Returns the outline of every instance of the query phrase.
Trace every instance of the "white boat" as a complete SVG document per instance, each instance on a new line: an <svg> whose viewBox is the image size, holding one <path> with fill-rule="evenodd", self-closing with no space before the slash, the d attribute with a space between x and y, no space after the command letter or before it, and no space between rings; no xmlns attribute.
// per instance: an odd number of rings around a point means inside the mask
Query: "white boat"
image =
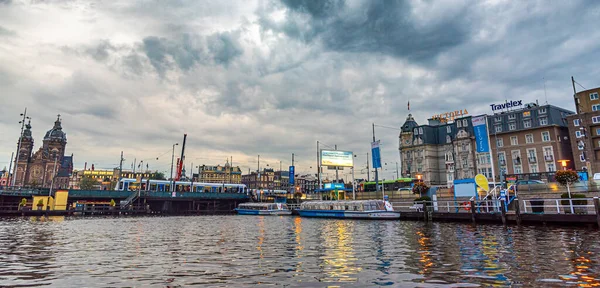
<svg viewBox="0 0 600 288"><path fill-rule="evenodd" d="M239 215L291 215L292 211L288 209L288 205L281 203L242 203L235 209Z"/></svg>
<svg viewBox="0 0 600 288"><path fill-rule="evenodd" d="M300 216L307 217L343 218L362 219L400 219L400 212L394 211L392 205L388 201L378 200L356 200L354 201L310 201L302 203L298 212Z"/></svg>

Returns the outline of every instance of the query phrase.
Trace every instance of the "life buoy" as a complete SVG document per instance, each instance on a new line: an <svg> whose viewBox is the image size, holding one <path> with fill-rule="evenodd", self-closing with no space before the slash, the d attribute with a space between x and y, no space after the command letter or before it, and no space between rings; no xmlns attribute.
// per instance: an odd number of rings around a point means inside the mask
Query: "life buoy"
<svg viewBox="0 0 600 288"><path fill-rule="evenodd" d="M470 202L463 202L463 207L466 211L470 211L471 209Z"/></svg>

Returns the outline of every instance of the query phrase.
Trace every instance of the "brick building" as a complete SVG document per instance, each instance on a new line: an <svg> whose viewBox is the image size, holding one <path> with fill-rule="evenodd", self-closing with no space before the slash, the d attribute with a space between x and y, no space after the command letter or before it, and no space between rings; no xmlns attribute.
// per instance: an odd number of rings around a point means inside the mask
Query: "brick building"
<svg viewBox="0 0 600 288"><path fill-rule="evenodd" d="M551 105L539 105L532 103L526 105L521 109L503 112L487 116L488 126L491 141L492 155L495 155L495 163L500 169L501 175L530 173L551 172L556 171L558 166L558 160L569 160L569 168L573 168L571 145L567 123L567 117L574 112Z"/></svg>
<svg viewBox="0 0 600 288"><path fill-rule="evenodd" d="M251 172L250 174L242 175L241 180L242 184L244 184L250 189L271 189L275 190L275 173L273 169L267 169L265 168L260 174L256 172Z"/></svg>
<svg viewBox="0 0 600 288"><path fill-rule="evenodd" d="M568 127L575 169L580 170L587 170L590 175L600 172L600 101L599 97L600 93L600 87L579 92L573 96L577 114L567 116Z"/></svg>
<svg viewBox="0 0 600 288"><path fill-rule="evenodd" d="M199 166L198 177L197 181L201 182L210 183L228 183L241 184L242 180L241 170L239 166L234 167L226 163L225 166L218 165L214 166L206 165Z"/></svg>

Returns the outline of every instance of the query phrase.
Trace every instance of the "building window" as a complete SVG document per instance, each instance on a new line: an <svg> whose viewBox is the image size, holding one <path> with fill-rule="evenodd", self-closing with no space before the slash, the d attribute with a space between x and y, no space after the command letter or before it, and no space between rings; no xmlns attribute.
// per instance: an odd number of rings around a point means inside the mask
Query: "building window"
<svg viewBox="0 0 600 288"><path fill-rule="evenodd" d="M419 129L419 134L422 135L423 135L423 129L421 126Z"/></svg>
<svg viewBox="0 0 600 288"><path fill-rule="evenodd" d="M527 152L528 158L530 161L531 162L535 162L536 160L536 150L534 149L528 149Z"/></svg>
<svg viewBox="0 0 600 288"><path fill-rule="evenodd" d="M580 126L580 119L575 119L573 120L574 126Z"/></svg>
<svg viewBox="0 0 600 288"><path fill-rule="evenodd" d="M495 120L495 122L501 122L502 121L502 117L496 117Z"/></svg>
<svg viewBox="0 0 600 288"><path fill-rule="evenodd" d="M582 131L575 131L575 134L577 138L581 138L583 136L581 132Z"/></svg>
<svg viewBox="0 0 600 288"><path fill-rule="evenodd" d="M451 126L447 126L447 133L451 133Z"/></svg>
<svg viewBox="0 0 600 288"><path fill-rule="evenodd" d="M592 117L592 122L595 124L600 123L600 116L596 116Z"/></svg>
<svg viewBox="0 0 600 288"><path fill-rule="evenodd" d="M496 125L495 128L495 132L502 132L502 127L500 125ZM600 116L599 117L600 119Z"/></svg>
<svg viewBox="0 0 600 288"><path fill-rule="evenodd" d="M498 159L500 163L500 165L504 165L506 164L505 161L506 161L505 152L500 152L498 155Z"/></svg>
<svg viewBox="0 0 600 288"><path fill-rule="evenodd" d="M452 141L450 136L448 134L446 137L446 143L451 143Z"/></svg>
<svg viewBox="0 0 600 288"><path fill-rule="evenodd" d="M462 123L463 121L463 127L468 127L468 123L467 119L463 119Z"/></svg>
<svg viewBox="0 0 600 288"><path fill-rule="evenodd" d="M457 127L459 127L460 129L461 125L461 121L457 121L456 123Z"/></svg>
<svg viewBox="0 0 600 288"><path fill-rule="evenodd" d="M590 98L590 100L598 100L599 98L599 96L597 92L593 93L591 93L589 94Z"/></svg>
<svg viewBox="0 0 600 288"><path fill-rule="evenodd" d="M526 120L522 123L524 124L524 128L530 128L531 126L531 120Z"/></svg>
<svg viewBox="0 0 600 288"><path fill-rule="evenodd" d="M547 117L543 117L539 119L540 123L540 125L547 125L548 123L548 119Z"/></svg>
<svg viewBox="0 0 600 288"><path fill-rule="evenodd" d="M526 143L529 144L534 143L534 141L533 134L527 134L525 135L526 141Z"/></svg>
<svg viewBox="0 0 600 288"><path fill-rule="evenodd" d="M536 173L540 172L538 170L538 165L536 164L530 164L530 173Z"/></svg>
<svg viewBox="0 0 600 288"><path fill-rule="evenodd" d="M545 114L546 112L546 108L540 108L539 110L539 114Z"/></svg>
<svg viewBox="0 0 600 288"><path fill-rule="evenodd" d="M521 165L517 165L513 168L515 168L515 174L522 174L522 167Z"/></svg>
<svg viewBox="0 0 600 288"><path fill-rule="evenodd" d="M585 162L585 158L584 154L580 154L580 160L581 162Z"/></svg>
<svg viewBox="0 0 600 288"><path fill-rule="evenodd" d="M518 140L517 136L512 136L510 137L511 143L511 145L518 145Z"/></svg>
<svg viewBox="0 0 600 288"><path fill-rule="evenodd" d="M418 128L415 128L414 130L414 134L416 135L420 134L418 132Z"/></svg>
<svg viewBox="0 0 600 288"><path fill-rule="evenodd" d="M554 163L548 163L547 165L547 169L548 171L546 172L555 172L556 170Z"/></svg>
<svg viewBox="0 0 600 288"><path fill-rule="evenodd" d="M495 141L497 142L497 147L503 147L503 138L499 138Z"/></svg>
<svg viewBox="0 0 600 288"><path fill-rule="evenodd" d="M600 104L594 104L596 105L592 105L592 111L599 111L600 109Z"/></svg>
<svg viewBox="0 0 600 288"><path fill-rule="evenodd" d="M509 130L516 130L516 123L509 123Z"/></svg>
<svg viewBox="0 0 600 288"><path fill-rule="evenodd" d="M549 142L550 140L550 133L547 131L545 131L541 133L542 138L542 142Z"/></svg>
<svg viewBox="0 0 600 288"><path fill-rule="evenodd" d="M511 120L517 119L516 118L516 114L510 114L509 116L508 114L508 119Z"/></svg>

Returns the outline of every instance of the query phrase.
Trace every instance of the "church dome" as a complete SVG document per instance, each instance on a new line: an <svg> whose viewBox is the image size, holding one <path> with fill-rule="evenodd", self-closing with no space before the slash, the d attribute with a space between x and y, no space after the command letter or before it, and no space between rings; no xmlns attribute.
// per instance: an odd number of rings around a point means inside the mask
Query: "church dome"
<svg viewBox="0 0 600 288"><path fill-rule="evenodd" d="M411 114L409 114L406 119L405 123L402 125L401 129L403 133L408 132L412 132L413 128L417 127L418 125Z"/></svg>
<svg viewBox="0 0 600 288"><path fill-rule="evenodd" d="M66 134L62 130L60 116L60 114L54 124L54 126L51 130L47 131L46 135L44 136L44 140L53 140L66 141Z"/></svg>

